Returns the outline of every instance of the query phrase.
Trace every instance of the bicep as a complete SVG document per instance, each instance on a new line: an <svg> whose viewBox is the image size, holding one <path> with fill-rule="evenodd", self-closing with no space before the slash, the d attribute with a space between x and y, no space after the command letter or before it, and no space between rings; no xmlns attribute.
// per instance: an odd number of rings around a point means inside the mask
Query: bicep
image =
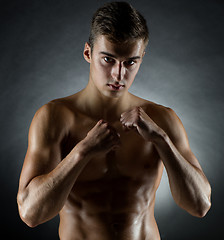
<svg viewBox="0 0 224 240"><path fill-rule="evenodd" d="M54 131L55 126L51 124L51 120L49 110L45 108L36 113L30 126L29 133L28 143L28 147L23 166L20 178L20 184L19 188L22 189L26 188L31 181L36 177L46 174L53 170L58 164L61 160L60 139L59 134L54 134L55 130Z"/></svg>
<svg viewBox="0 0 224 240"><path fill-rule="evenodd" d="M30 151L28 147L28 149L25 158L20 178L20 188L26 188L31 181L33 179L38 176L40 176L48 173L54 169L57 166L61 159L61 155L58 146L47 146L44 148L40 148L39 151Z"/></svg>

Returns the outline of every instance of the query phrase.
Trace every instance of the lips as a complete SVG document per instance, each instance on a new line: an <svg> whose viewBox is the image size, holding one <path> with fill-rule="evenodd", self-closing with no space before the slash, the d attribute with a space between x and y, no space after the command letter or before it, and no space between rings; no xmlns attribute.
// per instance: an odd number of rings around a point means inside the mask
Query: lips
<svg viewBox="0 0 224 240"><path fill-rule="evenodd" d="M124 85L119 85L111 84L107 84L110 88L111 89L117 91L122 90L120 89L124 88Z"/></svg>

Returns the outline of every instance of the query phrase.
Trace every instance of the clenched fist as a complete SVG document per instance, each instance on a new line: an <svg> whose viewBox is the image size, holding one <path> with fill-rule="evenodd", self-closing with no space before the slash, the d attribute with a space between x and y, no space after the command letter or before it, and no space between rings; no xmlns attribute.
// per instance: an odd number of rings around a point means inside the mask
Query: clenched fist
<svg viewBox="0 0 224 240"><path fill-rule="evenodd" d="M120 137L119 135L113 127L108 124L110 123L103 121L105 120L101 120L97 122L97 123L88 133L85 139L84 140L90 154L99 155L103 154L107 154L110 151L115 149L120 146Z"/></svg>
<svg viewBox="0 0 224 240"><path fill-rule="evenodd" d="M135 108L122 114L120 120L125 130L129 130L133 129L137 131L146 141L150 141L153 142L162 134L163 130L147 115L141 107L135 107Z"/></svg>

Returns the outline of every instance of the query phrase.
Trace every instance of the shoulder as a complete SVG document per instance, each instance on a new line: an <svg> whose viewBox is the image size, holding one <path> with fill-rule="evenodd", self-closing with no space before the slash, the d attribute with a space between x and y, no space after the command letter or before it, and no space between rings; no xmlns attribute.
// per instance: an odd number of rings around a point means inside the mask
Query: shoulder
<svg viewBox="0 0 224 240"><path fill-rule="evenodd" d="M143 99L142 98L142 102L141 106L145 112L153 118L160 124L167 125L171 124L172 126L172 123L180 121L179 117L177 115L173 109L160 104Z"/></svg>
<svg viewBox="0 0 224 240"><path fill-rule="evenodd" d="M180 119L176 113L172 108L161 105L153 102L147 101L146 100L143 106L143 108L149 117L160 127L161 127L174 142L179 142L180 140L187 139L186 132L182 123Z"/></svg>
<svg viewBox="0 0 224 240"><path fill-rule="evenodd" d="M68 101L64 98L60 99L56 99L49 102L40 107L37 111L35 115L40 115L41 117L50 118L57 118L58 121L60 121L64 119L66 119L71 116L72 112L69 101Z"/></svg>
<svg viewBox="0 0 224 240"><path fill-rule="evenodd" d="M75 113L70 109L69 104L65 99L56 99L47 103L39 108L36 112L33 118L30 128L30 134L34 133L38 136L41 133L41 137L45 137L42 135L47 135L48 140L51 140L62 139L64 135L66 135L69 131L69 129L73 123L75 118Z"/></svg>
<svg viewBox="0 0 224 240"><path fill-rule="evenodd" d="M163 127L167 127L173 124L174 123L179 121L179 119L174 110L169 107L164 106L148 100L132 95L132 97L134 104L132 107L134 107L138 106L142 108L158 125L162 125Z"/></svg>

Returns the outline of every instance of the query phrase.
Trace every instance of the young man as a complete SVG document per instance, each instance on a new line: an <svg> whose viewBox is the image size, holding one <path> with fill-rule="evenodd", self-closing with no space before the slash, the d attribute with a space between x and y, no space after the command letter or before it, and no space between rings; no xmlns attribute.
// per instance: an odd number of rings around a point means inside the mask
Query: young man
<svg viewBox="0 0 224 240"><path fill-rule="evenodd" d="M135 240L156 240L160 239L158 228L154 217L155 194L160 182L164 166L168 174L171 191L174 199L179 206L195 216L202 217L207 213L211 205L210 201L211 189L198 161L190 149L186 133L181 122L173 110L145 100L133 95L128 91L140 67L148 40L148 32L145 20L136 10L127 3L122 2L118 3L114 2L105 5L96 12L93 18L89 43L85 43L84 57L90 65L89 82L85 89L71 96L65 98L54 100L40 108L35 115L30 127L28 148L21 175L18 194L18 205L21 218L29 227L34 227L51 219L59 213L60 217L59 235L61 240L79 240L83 239L96 240L122 239Z"/></svg>

